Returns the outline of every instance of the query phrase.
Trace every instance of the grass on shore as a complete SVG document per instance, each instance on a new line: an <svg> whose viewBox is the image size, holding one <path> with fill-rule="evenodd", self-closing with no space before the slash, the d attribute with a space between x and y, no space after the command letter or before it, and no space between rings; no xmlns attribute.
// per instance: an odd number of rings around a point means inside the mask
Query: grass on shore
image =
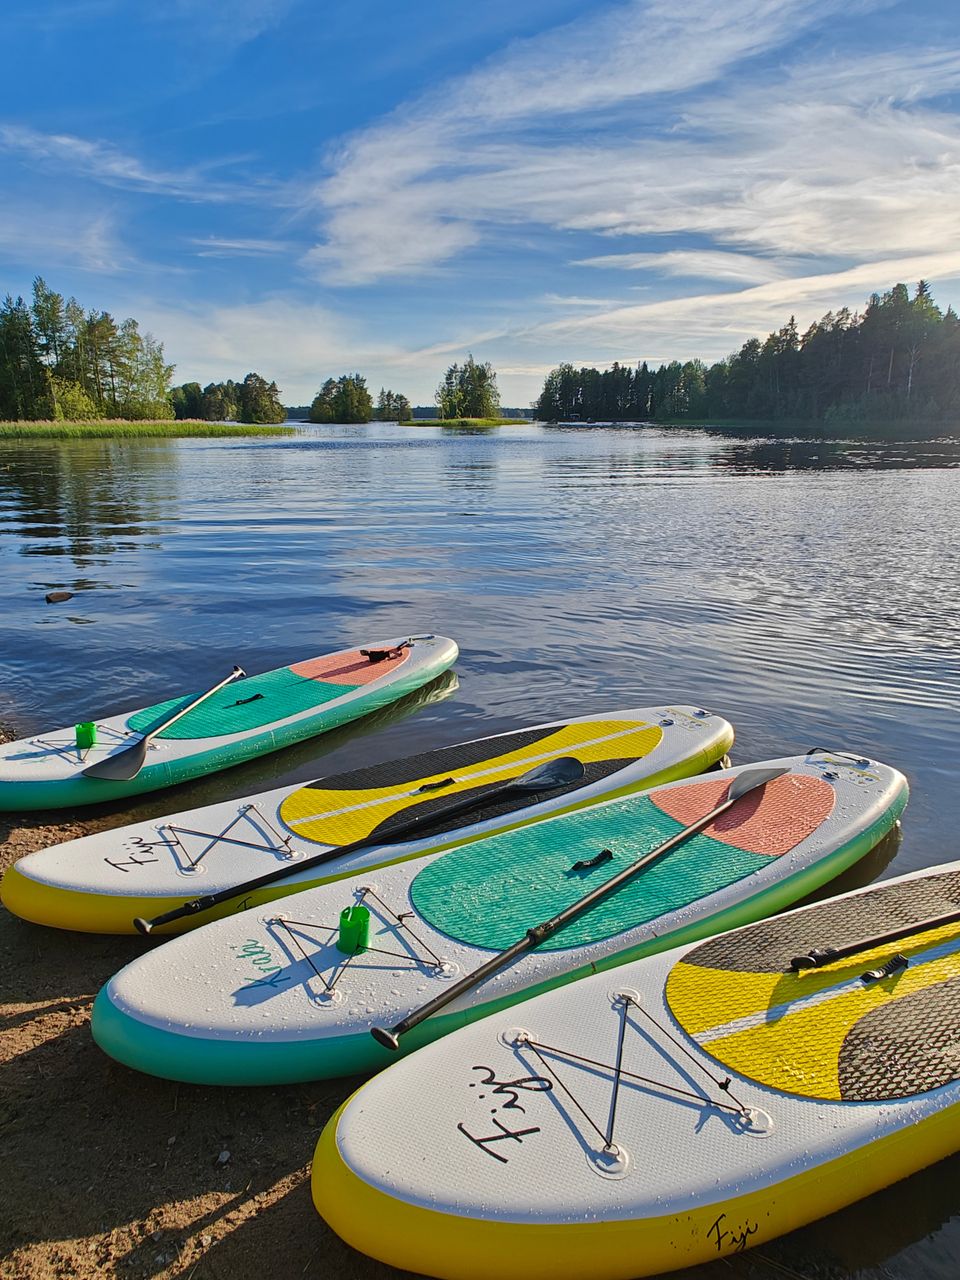
<svg viewBox="0 0 960 1280"><path fill-rule="evenodd" d="M528 424L531 420L524 418L457 418L453 419L431 418L422 418L418 419L412 419L401 425L416 426L463 427L481 427Z"/></svg>
<svg viewBox="0 0 960 1280"><path fill-rule="evenodd" d="M296 428L284 425L223 423L195 420L161 421L103 420L99 421L24 421L0 422L0 439L104 439L146 437L161 438L188 438L281 435L295 434Z"/></svg>

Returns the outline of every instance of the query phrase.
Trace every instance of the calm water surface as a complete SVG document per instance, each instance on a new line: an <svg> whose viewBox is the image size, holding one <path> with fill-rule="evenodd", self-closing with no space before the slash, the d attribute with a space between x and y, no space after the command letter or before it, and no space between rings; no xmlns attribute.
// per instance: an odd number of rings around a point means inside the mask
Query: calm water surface
<svg viewBox="0 0 960 1280"><path fill-rule="evenodd" d="M736 762L830 746L882 758L907 772L913 790L900 842L888 842L859 877L895 874L958 856L960 669L960 443L797 443L654 429L517 427L470 433L376 425L305 429L297 438L0 444L0 722L25 734L211 685L237 661L252 673L332 648L425 628L453 636L462 648L457 677L380 719L117 812L117 822L264 788L541 720L670 699L702 704L727 716L737 728ZM740 1277L956 1278L960 1256L960 1158L955 1158L855 1207L722 1267ZM77 593L67 604L46 605L43 595L56 588Z"/></svg>

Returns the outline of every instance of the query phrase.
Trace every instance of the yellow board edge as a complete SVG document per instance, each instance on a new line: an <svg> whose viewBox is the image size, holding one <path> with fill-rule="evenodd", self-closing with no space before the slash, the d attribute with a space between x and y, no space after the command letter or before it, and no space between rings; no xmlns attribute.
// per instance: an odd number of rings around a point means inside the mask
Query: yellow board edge
<svg viewBox="0 0 960 1280"><path fill-rule="evenodd" d="M85 892L45 884L22 874L15 864L7 869L0 884L0 902L13 914L31 923L78 932L125 935L137 933L132 923L135 917L149 918L180 907L196 895L137 897ZM732 730L719 741L687 759L597 797L584 799L545 814L510 822L490 830L463 837L452 831L450 838L428 848L377 863L376 867L385 867L525 827L533 823L678 780L698 775L723 758L734 741ZM316 878L291 884L282 881L246 896L238 903L231 900L198 915L186 917L155 929L157 936L177 934L295 892L299 892L358 874L356 869L325 874L319 872Z"/></svg>
<svg viewBox="0 0 960 1280"><path fill-rule="evenodd" d="M448 1280L556 1280L630 1280L707 1262L762 1244L838 1210L947 1157L957 1149L959 1103L828 1162L817 1164L770 1187L674 1214L651 1219L567 1224L525 1224L461 1217L402 1202L370 1186L347 1167L337 1150L336 1131L348 1099L330 1120L318 1140L311 1181L314 1206L336 1233L354 1248L392 1266Z"/></svg>

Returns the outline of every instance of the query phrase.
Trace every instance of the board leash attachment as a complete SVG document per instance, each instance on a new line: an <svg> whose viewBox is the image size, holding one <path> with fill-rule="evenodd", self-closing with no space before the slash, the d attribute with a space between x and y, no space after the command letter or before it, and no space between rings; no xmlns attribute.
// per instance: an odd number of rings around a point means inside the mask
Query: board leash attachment
<svg viewBox="0 0 960 1280"><path fill-rule="evenodd" d="M483 792L416 816L394 827L385 841L373 833L355 841L329 849L308 859L284 866L235 886L191 900L178 907L151 919L135 918L133 923L138 932L148 935L155 927L192 915L204 912L226 901L249 894L283 879L357 851L380 844L388 847L417 832L426 821L435 822L487 803L492 797L513 791L537 793L575 784L585 775L584 764L573 756L565 756L550 760L519 776Z"/></svg>
<svg viewBox="0 0 960 1280"><path fill-rule="evenodd" d="M462 994L467 992L520 956L535 948L571 921L681 843L701 831L745 795L790 771L786 765L744 770L731 781L725 800L700 818L641 857L551 918L529 928L524 936L430 1001L412 1012L391 1028L376 1026L371 1029L372 1036L382 1047L398 1050L400 1037Z"/></svg>

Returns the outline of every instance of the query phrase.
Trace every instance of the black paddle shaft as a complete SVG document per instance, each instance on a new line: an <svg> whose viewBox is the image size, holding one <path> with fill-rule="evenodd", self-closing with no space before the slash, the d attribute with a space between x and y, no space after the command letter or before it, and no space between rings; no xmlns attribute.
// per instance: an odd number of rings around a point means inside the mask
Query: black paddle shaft
<svg viewBox="0 0 960 1280"><path fill-rule="evenodd" d="M375 833L347 844L333 847L304 861L284 866L238 885L192 900L150 920L135 918L133 924L140 933L147 934L155 927L210 909L225 901L251 893L293 875L379 843L393 844L414 833L428 821L439 821L478 806L497 796L513 790L539 792L574 783L584 776L584 765L574 757L558 757L520 776L488 789L479 795L474 794L444 807L420 814L394 827L385 841L379 841Z"/></svg>
<svg viewBox="0 0 960 1280"><path fill-rule="evenodd" d="M533 949L617 888L631 879L645 867L666 854L687 838L697 833L728 809L743 795L788 770L780 767L773 769L746 771L732 780L727 799L694 823L685 828L549 919L528 929L524 937L492 958L403 1019L391 1029L375 1027L370 1030L373 1037L382 1046L395 1050L399 1047L399 1037L521 955ZM758 777L750 784L747 779L755 773Z"/></svg>
<svg viewBox="0 0 960 1280"><path fill-rule="evenodd" d="M806 954L792 958L788 971L797 973L805 970L818 968L861 952L901 940L911 935L933 929L960 921L960 909L948 913L857 940L836 948L813 948Z"/></svg>

